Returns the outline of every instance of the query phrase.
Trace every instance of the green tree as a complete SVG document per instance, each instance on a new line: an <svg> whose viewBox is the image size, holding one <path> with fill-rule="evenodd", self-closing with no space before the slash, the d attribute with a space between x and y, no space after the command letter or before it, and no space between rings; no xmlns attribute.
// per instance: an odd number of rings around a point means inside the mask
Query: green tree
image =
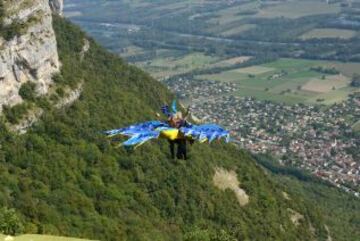
<svg viewBox="0 0 360 241"><path fill-rule="evenodd" d="M21 233L23 229L23 225L20 219L17 215L15 210L13 209L9 209L5 207L1 209L0 210L0 232L7 235L15 235Z"/></svg>
<svg viewBox="0 0 360 241"><path fill-rule="evenodd" d="M22 85L19 90L19 94L24 100L33 101L35 101L34 100L36 96L35 87L36 89L36 84L32 82L27 82L23 84Z"/></svg>
<svg viewBox="0 0 360 241"><path fill-rule="evenodd" d="M197 228L197 229L194 230L185 234L184 237L184 241L211 241L211 236L208 230L202 230Z"/></svg>

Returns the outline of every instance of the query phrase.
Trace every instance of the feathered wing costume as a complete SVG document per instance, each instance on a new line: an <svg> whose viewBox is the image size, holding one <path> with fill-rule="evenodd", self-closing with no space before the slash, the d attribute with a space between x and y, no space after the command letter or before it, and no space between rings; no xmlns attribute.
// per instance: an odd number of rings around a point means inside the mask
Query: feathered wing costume
<svg viewBox="0 0 360 241"><path fill-rule="evenodd" d="M137 147L152 139L164 138L173 141L181 139L185 139L189 140L198 141L202 143L206 142L210 143L215 140L225 139L226 143L230 141L230 135L228 131L219 126L215 124L210 124L194 125L186 122L186 124L181 126L178 128L172 127L168 122L162 121L147 121L149 122L140 123L129 126L124 128L116 129L105 131L105 134L110 137L114 136L121 135L129 137L129 139L121 144L126 147ZM177 111L176 108L176 104L175 100L172 104L173 113L170 112L168 106L162 107L162 112L168 116L174 115Z"/></svg>

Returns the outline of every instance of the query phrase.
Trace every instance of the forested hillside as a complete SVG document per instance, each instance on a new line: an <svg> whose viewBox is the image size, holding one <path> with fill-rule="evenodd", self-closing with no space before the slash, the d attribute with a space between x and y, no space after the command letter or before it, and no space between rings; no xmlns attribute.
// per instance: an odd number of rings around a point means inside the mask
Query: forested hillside
<svg viewBox="0 0 360 241"><path fill-rule="evenodd" d="M285 190L289 198L296 197L305 200L318 208L323 215L326 224L329 231L329 237L335 240L357 241L360 236L360 203L358 198L343 191L329 183L311 175L312 174L305 173L297 169L280 165L271 156L257 155L255 158L259 164L265 167L265 168L272 177L273 180L279 184L281 189Z"/></svg>
<svg viewBox="0 0 360 241"><path fill-rule="evenodd" d="M25 135L16 135L8 131L3 117L0 138L0 206L15 209L24 228L17 231L25 233L41 233L72 236L104 240L223 240L326 240L328 236L321 214L317 208L296 197L287 198L283 191L255 162L249 155L231 145L215 143L211 145L197 144L191 147L189 161L174 161L169 158L167 142L152 142L130 153L121 148L115 148L110 141L102 136L101 130L123 126L132 123L156 118L155 114L163 103L170 101L173 97L164 86L140 70L127 64L90 40L90 50L82 55L85 35L77 27L58 17L54 17L54 27L57 35L59 54L62 64L61 74L53 77L58 87L49 100L27 100L34 105L39 105L46 110L41 119ZM214 186L213 177L217 167L235 171L241 187L249 196L249 204L240 206L233 192L229 190L223 191ZM74 87L84 81L82 95L72 106L59 110L48 103L63 96L65 87ZM295 221L293 215L298 214Z"/></svg>

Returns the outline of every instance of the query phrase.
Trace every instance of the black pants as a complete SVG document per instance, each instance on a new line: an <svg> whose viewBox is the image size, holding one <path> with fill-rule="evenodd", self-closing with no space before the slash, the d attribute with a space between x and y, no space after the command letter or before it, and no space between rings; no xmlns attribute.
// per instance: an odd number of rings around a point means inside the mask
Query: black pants
<svg viewBox="0 0 360 241"><path fill-rule="evenodd" d="M172 159L175 159L175 143L177 146L177 151L176 155L177 159L182 159L187 160L187 155L186 140L184 139L180 139L182 140L169 141L169 146Z"/></svg>

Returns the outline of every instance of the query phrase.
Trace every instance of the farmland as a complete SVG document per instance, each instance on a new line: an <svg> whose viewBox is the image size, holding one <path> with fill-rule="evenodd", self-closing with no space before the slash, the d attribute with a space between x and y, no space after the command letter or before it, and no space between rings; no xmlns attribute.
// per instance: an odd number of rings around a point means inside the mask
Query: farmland
<svg viewBox="0 0 360 241"><path fill-rule="evenodd" d="M230 68L230 70L226 70L219 73L195 75L193 80L206 80L235 83L238 90L234 93L239 96L251 96L263 100L268 100L290 104L302 103L309 104L331 104L340 102L347 99L348 95L357 89L349 87L350 80L353 75L360 72L360 63L344 63L332 61L319 61L300 59L291 59L285 58L263 64L246 67L236 68L232 68L231 66L249 61L252 57L246 56L226 59L214 56L205 55L201 53L181 54L176 57L163 57L160 51L158 57L146 62L137 62L136 64L152 74L155 78L162 79L166 79L172 76L191 73L195 70L211 70L211 68L220 67ZM313 70L314 67L328 68L337 70L339 74L326 74Z"/></svg>
<svg viewBox="0 0 360 241"><path fill-rule="evenodd" d="M225 71L217 74L203 75L196 76L196 79L222 81L236 83L238 87L237 95L242 96L252 96L259 99L285 102L289 104L300 103L320 103L331 104L346 99L348 94L356 90L348 87L351 74L350 67L347 72L341 72L338 74L332 75L316 72L310 68L314 66L323 66L325 67L336 66L336 63L323 61L316 61L292 59L281 59L270 63ZM353 72L359 71L353 66ZM356 66L360 69L360 63Z"/></svg>
<svg viewBox="0 0 360 241"><path fill-rule="evenodd" d="M289 1L282 4L269 5L262 10L257 14L257 17L270 18L280 17L289 18L298 18L313 15L337 13L341 10L338 4L334 4L330 5L323 1Z"/></svg>
<svg viewBox="0 0 360 241"><path fill-rule="evenodd" d="M358 34L357 33L356 31L340 29L330 28L325 28L321 29L314 29L302 35L300 38L304 40L311 39L332 38L349 39L354 37Z"/></svg>
<svg viewBox="0 0 360 241"><path fill-rule="evenodd" d="M186 54L181 56L175 57L158 57L151 60L153 61L137 62L136 64L147 71L151 73L155 78L162 79L173 75L185 73L191 71L195 69L204 68L210 65L215 63L218 59L215 57L205 55L201 53L194 53L190 54Z"/></svg>
<svg viewBox="0 0 360 241"><path fill-rule="evenodd" d="M225 32L221 32L221 35L225 37L233 36L234 35L244 33L249 30L254 28L257 26L254 24L244 24L237 27L231 28L228 30L223 31Z"/></svg>
<svg viewBox="0 0 360 241"><path fill-rule="evenodd" d="M211 23L218 25L223 25L245 19L248 15L249 14L245 14L250 11L254 11L255 14L257 11L258 4L254 1L253 1L246 4L242 4L234 7L229 7L221 10L216 13L215 17L214 17L209 20L207 20Z"/></svg>
<svg viewBox="0 0 360 241"><path fill-rule="evenodd" d="M175 54L175 51L162 49L164 50L157 50L154 58L150 61L141 61L135 62L136 65L147 71L155 78L160 80L168 78L172 76L191 72L195 70L208 69L219 67L228 67L243 63L247 61L252 58L249 56L242 56L231 58L222 58L218 56L214 55L206 55L200 52L196 52L190 53L178 51ZM129 52L126 53L130 55L130 51L135 51L137 48L129 48Z"/></svg>
<svg viewBox="0 0 360 241"><path fill-rule="evenodd" d="M105 46L151 74L155 78L161 81L174 78L188 78L194 81L203 80L218 81L224 83L236 83L237 89L236 94L240 96L252 96L262 99L289 103L328 104L344 100L354 89L349 87L349 83L354 73L359 73L360 69L359 39L360 23L356 22L357 9L349 10L344 1L328 4L322 0L250 1L190 1L186 0L160 1L105 1L95 0L80 6L80 0L69 0L66 6L65 14L78 23ZM339 74L325 74L310 69L319 66L336 69ZM346 25L350 21L351 26Z"/></svg>

